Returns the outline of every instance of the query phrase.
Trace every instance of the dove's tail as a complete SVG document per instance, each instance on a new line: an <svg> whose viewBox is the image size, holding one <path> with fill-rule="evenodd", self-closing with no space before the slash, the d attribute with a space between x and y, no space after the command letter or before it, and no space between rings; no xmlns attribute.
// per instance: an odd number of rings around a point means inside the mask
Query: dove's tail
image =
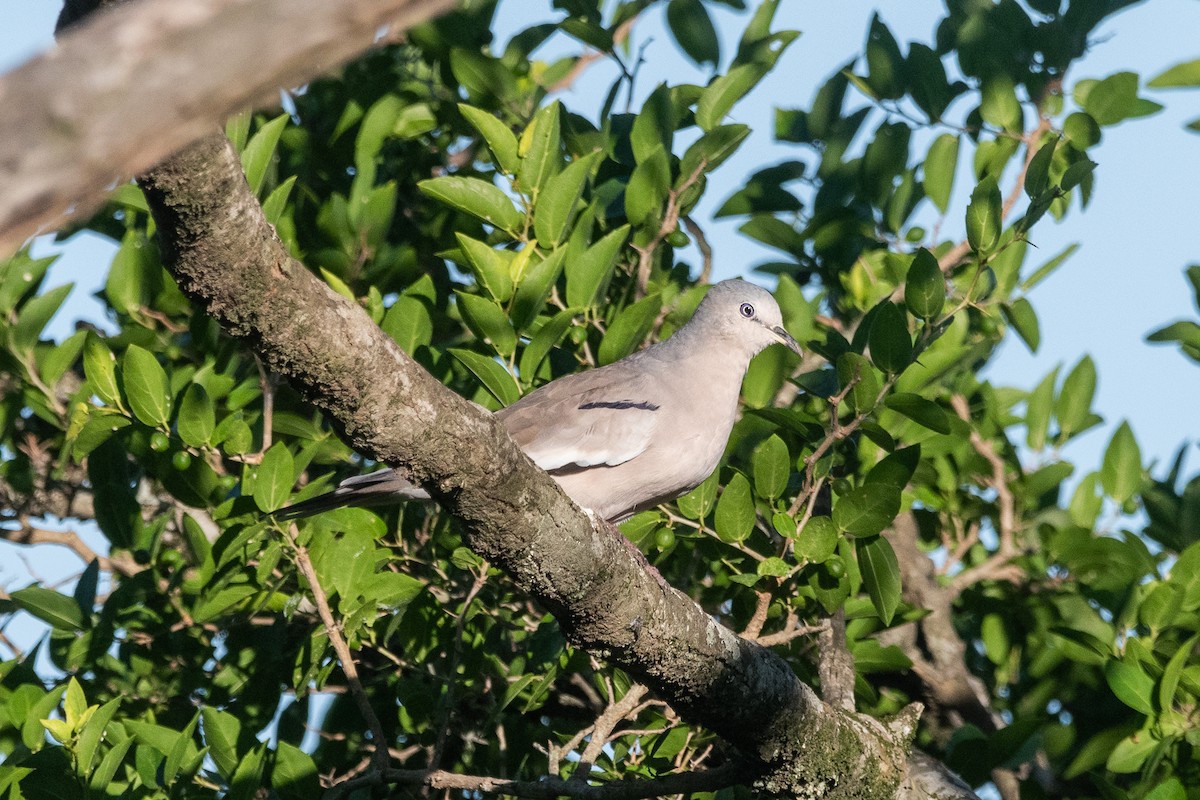
<svg viewBox="0 0 1200 800"><path fill-rule="evenodd" d="M286 521L310 516L340 507L353 506L366 507L384 505L413 500L426 502L431 498L426 491L405 479L390 468L365 475L352 477L343 481L332 491L276 511L273 515L275 519Z"/></svg>

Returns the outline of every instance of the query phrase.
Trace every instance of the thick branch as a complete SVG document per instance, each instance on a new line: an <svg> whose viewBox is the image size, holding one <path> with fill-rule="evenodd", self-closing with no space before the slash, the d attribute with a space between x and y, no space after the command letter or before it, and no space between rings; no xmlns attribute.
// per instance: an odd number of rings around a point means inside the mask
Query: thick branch
<svg viewBox="0 0 1200 800"><path fill-rule="evenodd" d="M823 705L778 656L716 624L684 594L664 588L643 569L609 526L595 525L519 451L492 417L450 391L417 365L355 305L339 296L286 254L247 187L236 154L223 138L213 135L163 164L142 181L159 229L166 264L193 300L334 418L358 450L375 459L404 468L462 522L468 543L555 614L570 641L627 669L668 701L683 717L720 733L764 772L759 784L770 790L811 797L866 796L890 799L903 774L906 746L917 721L910 713L891 726Z"/></svg>
<svg viewBox="0 0 1200 800"><path fill-rule="evenodd" d="M32 234L61 226L68 217L91 211L108 185L146 169L206 133L232 113L273 99L279 88L297 86L363 52L372 45L379 30L390 23L408 27L449 8L453 0L188 0L138 0L98 14L65 35L55 48L0 79L0 150L0 258L8 255Z"/></svg>

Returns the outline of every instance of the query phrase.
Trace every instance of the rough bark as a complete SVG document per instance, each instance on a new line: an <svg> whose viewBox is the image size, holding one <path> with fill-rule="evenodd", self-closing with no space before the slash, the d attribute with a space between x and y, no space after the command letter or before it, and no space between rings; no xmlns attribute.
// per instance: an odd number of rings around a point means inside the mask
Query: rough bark
<svg viewBox="0 0 1200 800"><path fill-rule="evenodd" d="M354 446L370 457L405 469L464 524L468 543L554 613L570 641L634 673L688 719L717 731L760 769L760 787L799 797L892 797L904 774L907 744L916 726L915 710L888 725L822 704L777 655L720 627L684 594L663 588L644 570L610 527L594 523L518 450L494 419L447 389L418 366L355 305L339 296L286 254L245 183L236 154L223 137L214 134L164 163L141 180L158 227L165 261L186 294L336 420Z"/></svg>
<svg viewBox="0 0 1200 800"><path fill-rule="evenodd" d="M280 87L295 87L367 50L385 25L410 26L451 7L450 0L139 0L94 15L62 37L58 46L0 79L0 186L0 257L6 257L31 235L62 226L70 217L91 211L108 185L144 170L204 134L234 112L274 97ZM73 22L94 0L74 0L64 11L62 23Z"/></svg>

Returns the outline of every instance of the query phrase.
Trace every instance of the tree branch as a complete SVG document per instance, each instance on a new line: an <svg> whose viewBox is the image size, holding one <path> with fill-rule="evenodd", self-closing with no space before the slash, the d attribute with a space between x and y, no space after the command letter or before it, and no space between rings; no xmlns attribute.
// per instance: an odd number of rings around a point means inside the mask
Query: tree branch
<svg viewBox="0 0 1200 800"><path fill-rule="evenodd" d="M404 469L462 523L466 542L556 616L570 642L626 669L671 704L684 719L707 726L731 742L763 772L758 784L767 791L814 793L828 798L861 793L890 800L903 774L906 749L917 719L910 713L889 724L823 705L780 657L718 625L684 594L661 586L607 527L594 524L515 446L495 419L455 394L419 367L354 304L338 295L285 252L247 186L237 156L224 138L212 135L171 159L142 180L161 238L164 260L186 294L336 420L352 443L367 456Z"/></svg>
<svg viewBox="0 0 1200 800"><path fill-rule="evenodd" d="M231 113L274 99L279 88L300 85L370 48L379 30L389 24L409 26L450 8L453 0L188 0L137 0L93 16L65 34L57 47L0 78L0 102L11 112L0 116L0 245L0 257L6 257L31 235L62 226L68 218L87 214L100 202L107 187L149 167L214 128ZM270 35L263 35L264 21L270 21Z"/></svg>
<svg viewBox="0 0 1200 800"><path fill-rule="evenodd" d="M669 795L711 792L744 782L750 775L741 764L731 763L710 770L675 774L652 779L635 779L615 781L605 784L592 784L583 780L548 777L533 781L518 781L482 776L463 775L444 771L412 770L388 770L383 777L387 783L422 786L426 788L470 793L501 794L537 800L555 800L563 796L585 800L639 800ZM334 797L342 797L370 783L368 775L338 785Z"/></svg>

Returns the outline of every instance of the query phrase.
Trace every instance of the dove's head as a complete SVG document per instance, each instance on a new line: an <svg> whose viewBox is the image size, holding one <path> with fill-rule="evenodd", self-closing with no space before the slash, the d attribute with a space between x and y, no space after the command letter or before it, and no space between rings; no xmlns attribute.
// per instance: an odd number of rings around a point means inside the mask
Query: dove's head
<svg viewBox="0 0 1200 800"><path fill-rule="evenodd" d="M691 324L700 327L706 336L719 337L741 345L752 355L775 343L783 344L799 354L802 352L800 346L784 327L781 312L775 298L763 288L739 279L732 279L715 284L709 291L698 308Z"/></svg>

